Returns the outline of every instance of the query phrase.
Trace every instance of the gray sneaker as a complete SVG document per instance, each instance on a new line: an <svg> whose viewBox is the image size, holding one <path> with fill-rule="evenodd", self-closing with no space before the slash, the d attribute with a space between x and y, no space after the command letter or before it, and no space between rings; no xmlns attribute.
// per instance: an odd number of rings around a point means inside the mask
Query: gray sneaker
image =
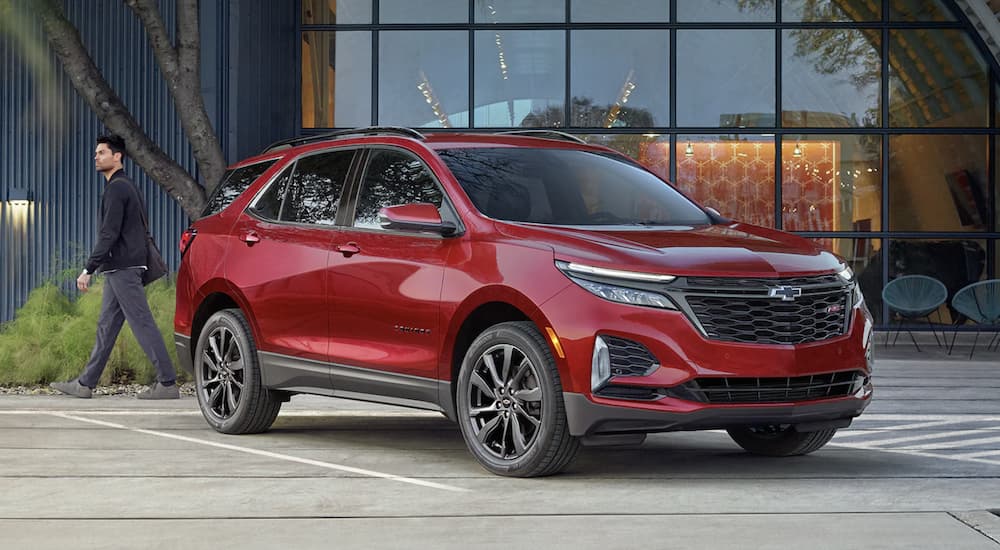
<svg viewBox="0 0 1000 550"><path fill-rule="evenodd" d="M78 379L67 382L56 382L50 383L50 387L63 393L72 396L80 398L92 398L92 388L83 385L79 383Z"/></svg>
<svg viewBox="0 0 1000 550"><path fill-rule="evenodd" d="M178 386L176 384L169 386L164 386L157 381L146 390L137 395L137 399L179 399L180 395Z"/></svg>

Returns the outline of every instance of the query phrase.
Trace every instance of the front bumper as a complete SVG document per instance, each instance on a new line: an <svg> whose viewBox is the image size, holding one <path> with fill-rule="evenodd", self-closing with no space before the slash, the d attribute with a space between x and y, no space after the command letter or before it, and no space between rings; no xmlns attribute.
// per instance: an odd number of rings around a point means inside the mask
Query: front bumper
<svg viewBox="0 0 1000 550"><path fill-rule="evenodd" d="M655 408L637 408L633 402L626 407L594 402L585 395L577 393L564 393L564 402L571 436L580 436L673 431L721 429L738 426L785 424L795 425L828 423L842 427L848 425L851 419L861 414L871 401L871 385L863 389L863 397L852 397L804 403L767 405L726 406L722 407L705 406L686 412L674 412L665 407Z"/></svg>

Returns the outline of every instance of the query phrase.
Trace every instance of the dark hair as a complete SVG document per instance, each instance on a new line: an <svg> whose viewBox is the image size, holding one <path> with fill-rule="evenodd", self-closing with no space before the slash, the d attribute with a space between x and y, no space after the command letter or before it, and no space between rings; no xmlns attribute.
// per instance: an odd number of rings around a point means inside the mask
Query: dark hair
<svg viewBox="0 0 1000 550"><path fill-rule="evenodd" d="M124 139L117 135L113 134L100 135L96 140L96 144L106 144L113 153L121 153L123 161L127 154L125 148L125 143Z"/></svg>

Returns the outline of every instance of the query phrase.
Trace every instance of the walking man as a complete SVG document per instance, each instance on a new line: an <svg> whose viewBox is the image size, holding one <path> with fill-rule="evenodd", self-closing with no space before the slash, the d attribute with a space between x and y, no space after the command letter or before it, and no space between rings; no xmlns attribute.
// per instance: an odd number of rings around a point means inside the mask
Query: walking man
<svg viewBox="0 0 1000 550"><path fill-rule="evenodd" d="M82 398L90 398L106 365L123 324L127 320L138 342L156 369L157 379L151 387L138 395L140 399L179 399L179 391L176 385L176 373L162 337L150 311L141 280L142 273L145 269L147 249L146 239L145 206L134 183L123 171L125 144L121 137L114 135L97 137L94 160L96 168L107 180L101 203L99 238L84 269L76 281L79 291L87 292L94 273L99 270L106 276L95 344L88 362L77 379L67 382L53 382L51 387L63 393Z"/></svg>

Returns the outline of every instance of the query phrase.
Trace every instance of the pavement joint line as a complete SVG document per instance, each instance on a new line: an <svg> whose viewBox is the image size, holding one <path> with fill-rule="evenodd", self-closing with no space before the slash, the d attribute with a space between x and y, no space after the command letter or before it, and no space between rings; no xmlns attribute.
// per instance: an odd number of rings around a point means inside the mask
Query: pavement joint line
<svg viewBox="0 0 1000 550"><path fill-rule="evenodd" d="M293 462L377 478L431 488L455 492L468 492L468 489L370 470L321 461L302 458L284 454L204 440L196 438L138 428L133 428L119 424L73 415L57 411L51 411L47 414L76 421L114 428L170 439L182 441L249 454Z"/></svg>

